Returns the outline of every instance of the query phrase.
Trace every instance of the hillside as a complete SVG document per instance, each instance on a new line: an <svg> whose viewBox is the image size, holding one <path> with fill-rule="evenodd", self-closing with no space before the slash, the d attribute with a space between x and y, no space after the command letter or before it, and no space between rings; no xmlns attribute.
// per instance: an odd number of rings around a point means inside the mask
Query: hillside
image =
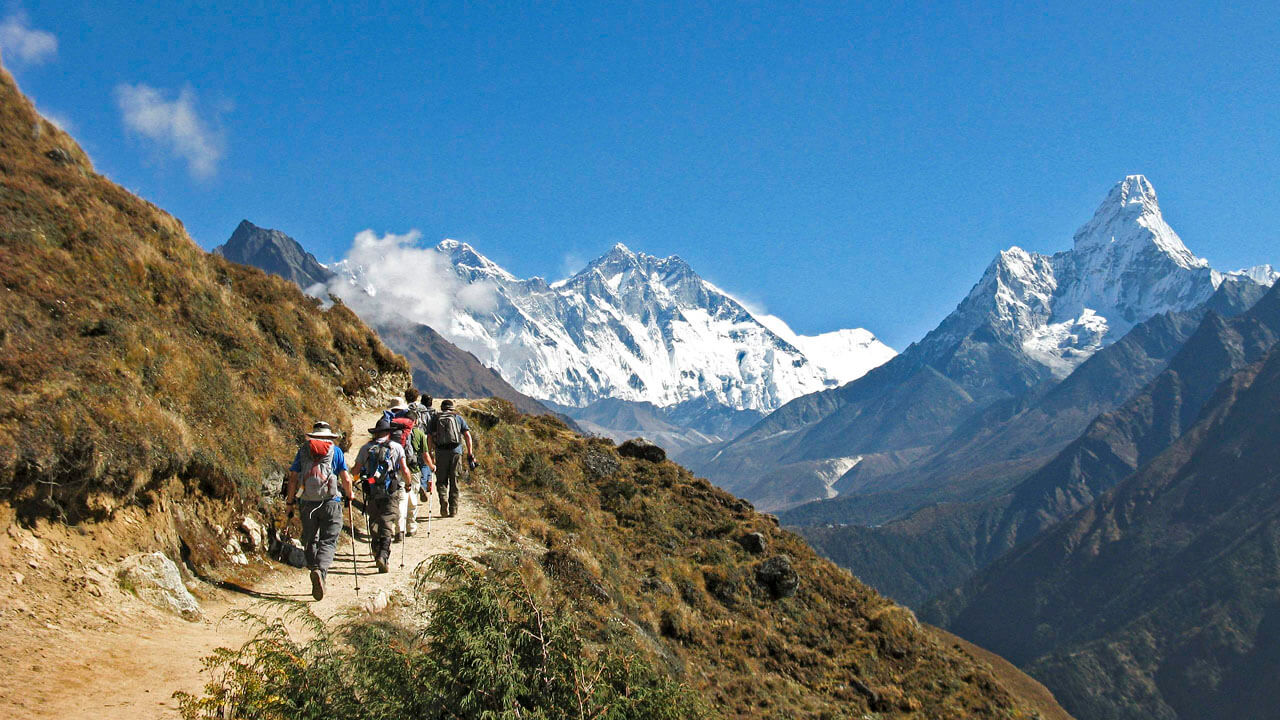
<svg viewBox="0 0 1280 720"><path fill-rule="evenodd" d="M1280 352L1273 350L1267 357L1236 372L1208 399L1193 426L1172 446L1082 511L1007 556L934 608L950 629L1009 658L1049 686L1069 709L1091 719L1271 717L1274 713L1274 680L1280 676L1280 660L1275 653L1280 581L1280 452L1274 438L1280 431Z"/></svg>
<svg viewBox="0 0 1280 720"><path fill-rule="evenodd" d="M8 400L0 410L0 480L8 498L26 517L49 516L72 521L106 518L119 503L135 502L172 478L213 497L232 499L257 486L274 467L268 457L286 455L299 430L321 416L345 427L349 421L342 401L366 393L383 379L408 370L349 310L339 304L325 311L284 280L210 256L191 241L177 220L95 173L89 159L67 135L39 117L7 73L0 74L0 283L5 289L0 331L0 383Z"/></svg>
<svg viewBox="0 0 1280 720"><path fill-rule="evenodd" d="M468 480L464 506L489 517L487 545L471 561L444 559L454 572L441 576L439 562L423 568L442 588L394 606L389 613L348 622L338 632L353 641L338 660L350 679L334 685L357 693L362 683L394 677L395 692L387 692L388 718L413 707L413 717L447 717L436 697L452 692L436 684L438 665L452 663L456 652L470 658L466 674L478 673L499 687L527 662L545 671L550 667L539 655L506 657L509 672L487 667L488 647L505 648L503 636L537 617L529 631L541 635L571 626L573 636L560 638L588 662L628 656L630 691L639 694L655 682L675 681L685 688L688 715L617 712L619 717L894 717L927 719L1067 717L1044 690L1002 661L918 623L910 612L876 594L751 507L669 461L655 462L623 454L609 440L583 438L552 417L522 415L502 401L488 400L464 407L483 449L481 466ZM252 674L242 674L229 685L213 684L213 705L230 698L245 715L253 702L317 707L342 715L343 692L317 694L308 684L281 679L277 696L253 701ZM454 634L473 631L434 623L439 613L455 613L473 597L513 593L503 614L484 627L485 643L470 644ZM546 698L514 686L503 696L466 690L468 708L530 712ZM291 678L300 668L282 661L272 648L322 664L327 654L306 645L272 645L249 649L249 657ZM547 717L578 717L562 707L550 707ZM243 686L245 693L219 694Z"/></svg>

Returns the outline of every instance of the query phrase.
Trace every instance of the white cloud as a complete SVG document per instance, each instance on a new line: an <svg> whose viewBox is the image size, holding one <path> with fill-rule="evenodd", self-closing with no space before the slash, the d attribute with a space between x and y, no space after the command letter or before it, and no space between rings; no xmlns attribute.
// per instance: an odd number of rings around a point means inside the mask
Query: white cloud
<svg viewBox="0 0 1280 720"><path fill-rule="evenodd" d="M124 84L116 87L116 98L125 126L130 130L160 145L167 151L185 160L192 175L197 177L206 178L213 175L223 154L223 139L197 111L195 92L190 88L184 88L174 100L167 99L162 91L144 84L130 85Z"/></svg>
<svg viewBox="0 0 1280 720"><path fill-rule="evenodd" d="M496 308L496 288L487 283L464 284L454 273L447 259L433 248L420 246L421 233L415 230L402 234L391 233L380 235L371 230L364 230L356 235L343 260L333 267L339 273L329 284L329 292L340 298L368 323L426 324L447 336L454 307L477 311L490 311ZM355 276L360 284L351 282L350 275Z"/></svg>
<svg viewBox="0 0 1280 720"><path fill-rule="evenodd" d="M61 114L50 111L46 109L41 108L37 109L43 118L61 130L68 133L73 132L75 126L67 117Z"/></svg>
<svg viewBox="0 0 1280 720"><path fill-rule="evenodd" d="M11 14L0 24L0 49L6 57L30 64L38 64L50 59L56 54L58 45L56 36L46 31L31 28L26 14L19 11Z"/></svg>
<svg viewBox="0 0 1280 720"><path fill-rule="evenodd" d="M574 276L586 266L587 262L581 255L572 251L565 254L562 260L560 271L563 278L568 278Z"/></svg>

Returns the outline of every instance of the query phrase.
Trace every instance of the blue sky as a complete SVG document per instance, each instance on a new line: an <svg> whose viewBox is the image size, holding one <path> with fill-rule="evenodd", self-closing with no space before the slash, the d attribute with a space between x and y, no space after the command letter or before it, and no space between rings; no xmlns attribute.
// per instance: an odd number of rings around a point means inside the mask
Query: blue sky
<svg viewBox="0 0 1280 720"><path fill-rule="evenodd" d="M241 218L291 233L324 260L336 259L361 229L467 240L518 275L554 277L620 242L656 255L679 254L712 281L779 315L803 333L865 325L899 350L929 329L959 301L997 251L1013 244L1048 253L1064 248L1113 183L1131 172L1150 177L1167 218L1191 249L1225 270L1279 259L1280 121L1280 15L1272 4L1088 3L953 5L942 3L370 3L358 11L311 3L207 3L31 0L3 7L0 40L6 65L41 108L75 134L104 174L177 215L205 248L223 242Z"/></svg>

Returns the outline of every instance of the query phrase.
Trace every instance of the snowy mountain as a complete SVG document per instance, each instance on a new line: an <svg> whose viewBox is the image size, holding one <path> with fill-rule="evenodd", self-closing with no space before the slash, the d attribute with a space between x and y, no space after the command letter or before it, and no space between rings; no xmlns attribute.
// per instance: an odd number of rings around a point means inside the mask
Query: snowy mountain
<svg viewBox="0 0 1280 720"><path fill-rule="evenodd" d="M1062 381L1089 358L1148 319L1166 312L1189 312L1206 305L1224 283L1273 284L1276 274L1267 266L1221 274L1188 250L1162 216L1154 189L1144 176L1132 175L1115 184L1088 222L1075 233L1071 248L1048 256L1013 247L998 254L966 297L939 326L883 366L846 385L792 401L731 442L694 451L680 459L696 471L764 508L782 508L839 494L845 504L877 522L934 502L964 500L991 490L985 483L1007 478L1019 461L1046 449L1034 438L998 460L1009 463L999 472L978 472L972 462L947 464L944 455L971 445L963 439L996 432L1004 415ZM963 468L963 476L922 473L922 463Z"/></svg>
<svg viewBox="0 0 1280 720"><path fill-rule="evenodd" d="M890 359L895 353L866 330L849 330L812 337L800 336L775 317L764 322L728 294L703 279L680 257L658 258L617 245L574 276L550 285L540 278L519 279L466 244L447 239L436 246L462 284L492 292L492 307L456 306L445 334L495 368L522 392L566 406L584 407L605 397L666 407L701 398L735 410L769 411L798 396L839 385Z"/></svg>
<svg viewBox="0 0 1280 720"><path fill-rule="evenodd" d="M1032 377L1043 373L1060 380L1100 348L1121 337L1139 323L1162 312L1190 310L1206 301L1226 277L1190 252L1162 216L1154 188L1143 175L1130 175L1114 186L1088 222L1075 233L1072 248L1049 256L1029 252L1015 246L999 254L966 298L944 322L908 352L941 369L964 359L975 334L996 339L1029 361ZM1268 265L1230 275L1268 285L1276 279Z"/></svg>

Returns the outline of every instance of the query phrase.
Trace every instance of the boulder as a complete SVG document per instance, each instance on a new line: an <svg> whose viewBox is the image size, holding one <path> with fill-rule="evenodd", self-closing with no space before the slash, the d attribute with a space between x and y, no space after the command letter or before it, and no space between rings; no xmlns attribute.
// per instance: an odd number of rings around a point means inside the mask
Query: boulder
<svg viewBox="0 0 1280 720"><path fill-rule="evenodd" d="M134 594L145 602L163 610L172 612L191 622L198 622L204 618L199 604L184 585L179 569L167 556L159 552L131 555L119 563L116 574L117 581L122 588Z"/></svg>
<svg viewBox="0 0 1280 720"><path fill-rule="evenodd" d="M775 599L790 597L796 594L799 584L799 578L791 563L791 559L785 555L778 555L768 559L757 566L755 572L757 581L768 590Z"/></svg>
<svg viewBox="0 0 1280 720"><path fill-rule="evenodd" d="M252 517L247 516L241 520L238 528L241 534L241 544L244 550L252 552L264 548L267 536L266 532L262 525Z"/></svg>
<svg viewBox="0 0 1280 720"><path fill-rule="evenodd" d="M644 460L656 463L664 461L666 457L665 449L643 438L635 438L623 442L618 448L618 453L623 456Z"/></svg>
<svg viewBox="0 0 1280 720"><path fill-rule="evenodd" d="M752 554L761 554L765 552L767 545L766 539L762 533L758 532L751 532L740 537L736 540L745 550Z"/></svg>
<svg viewBox="0 0 1280 720"><path fill-rule="evenodd" d="M305 552L299 541L293 538L285 538L276 549L273 554L274 558L281 562L297 568L301 568L306 567L306 561Z"/></svg>

